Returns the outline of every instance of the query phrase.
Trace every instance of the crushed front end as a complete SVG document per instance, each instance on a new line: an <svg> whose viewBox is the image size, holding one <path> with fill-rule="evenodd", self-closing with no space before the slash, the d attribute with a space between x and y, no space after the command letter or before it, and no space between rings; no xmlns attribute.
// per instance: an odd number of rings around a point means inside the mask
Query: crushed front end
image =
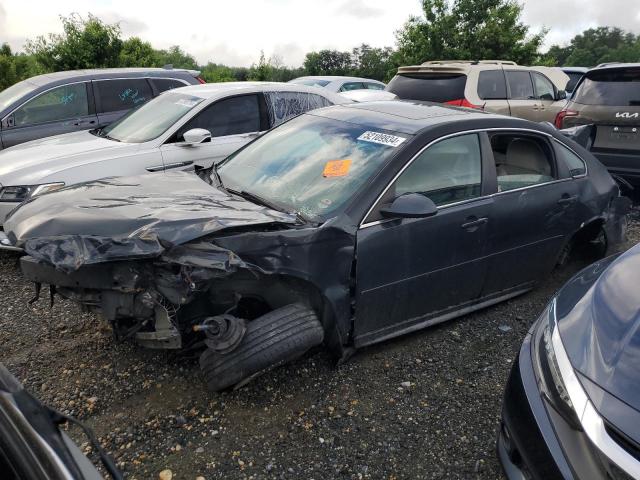
<svg viewBox="0 0 640 480"><path fill-rule="evenodd" d="M199 243L189 246L179 247L157 258L83 265L79 268L71 271L63 271L31 256L21 258L22 271L26 278L36 283L36 295L40 294L40 284L51 285L51 295L57 294L80 304L84 310L98 313L112 325L115 337L120 340L135 338L141 345L151 348L181 349L193 337L194 327L205 318L194 313L195 304L206 302L207 306L201 309L211 316L233 308L238 300L232 296L224 299L211 290L216 281L238 273L238 269L244 269L244 275L250 274L243 262L234 254L209 243Z"/></svg>

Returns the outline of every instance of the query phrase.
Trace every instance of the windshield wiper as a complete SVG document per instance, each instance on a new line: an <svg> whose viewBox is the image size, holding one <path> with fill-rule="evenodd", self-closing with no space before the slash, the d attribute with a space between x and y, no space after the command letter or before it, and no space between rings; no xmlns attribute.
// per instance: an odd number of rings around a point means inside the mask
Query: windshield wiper
<svg viewBox="0 0 640 480"><path fill-rule="evenodd" d="M219 187L225 188L220 175L218 171L218 164L214 163L213 162L211 169L213 174L214 174Z"/></svg>
<svg viewBox="0 0 640 480"><path fill-rule="evenodd" d="M289 211L283 206L279 204L273 202L253 193L243 190L239 191L231 189L225 189L230 193L234 194L253 202L274 210L290 214L291 215L295 215L298 220L306 224L308 221L300 212L296 211Z"/></svg>

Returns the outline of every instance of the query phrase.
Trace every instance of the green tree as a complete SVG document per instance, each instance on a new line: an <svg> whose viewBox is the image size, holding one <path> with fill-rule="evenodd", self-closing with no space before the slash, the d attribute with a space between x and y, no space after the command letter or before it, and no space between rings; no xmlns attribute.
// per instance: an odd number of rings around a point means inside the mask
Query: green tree
<svg viewBox="0 0 640 480"><path fill-rule="evenodd" d="M158 53L151 45L149 42L145 42L137 37L131 37L123 42L119 58L119 66L124 67L155 67L159 66L160 60Z"/></svg>
<svg viewBox="0 0 640 480"><path fill-rule="evenodd" d="M588 29L571 39L568 45L563 47L555 45L550 48L546 55L555 65L564 66L583 66L590 67L601 63L617 61L624 62L640 62L640 37L616 27L599 27Z"/></svg>
<svg viewBox="0 0 640 480"><path fill-rule="evenodd" d="M304 62L304 69L308 75L348 75L352 69L352 61L350 52L342 52L335 50L322 50L320 51L307 53Z"/></svg>
<svg viewBox="0 0 640 480"><path fill-rule="evenodd" d="M251 66L248 73L248 80L257 81L271 81L272 79L274 67L272 66L270 61L266 59L263 51L261 51L260 57L258 63Z"/></svg>
<svg viewBox="0 0 640 480"><path fill-rule="evenodd" d="M397 61L403 64L417 64L425 61L446 59L457 60L503 59L525 64L535 63L539 56L538 51L546 34L546 30L531 35L528 26L521 21L522 6L513 0L422 0L424 16L410 18L397 33L398 54Z"/></svg>
<svg viewBox="0 0 640 480"><path fill-rule="evenodd" d="M104 23L98 18L90 14L86 20L76 14L68 17L60 17L63 24L63 34L50 34L46 37L42 36L26 43L26 51L34 56L37 62L47 71L54 71L91 68L118 67L122 47L121 32L118 24L111 25Z"/></svg>
<svg viewBox="0 0 640 480"><path fill-rule="evenodd" d="M359 76L384 81L393 76L398 65L395 62L394 52L392 48L388 47L380 48L375 48L366 44L362 44L352 50L352 74Z"/></svg>
<svg viewBox="0 0 640 480"><path fill-rule="evenodd" d="M201 77L206 81L210 83L222 82L235 81L234 70L226 66L213 63L210 62L205 66L201 68Z"/></svg>
<svg viewBox="0 0 640 480"><path fill-rule="evenodd" d="M156 53L158 62L157 66L171 65L175 68L198 69L197 63L194 57L181 49L179 46L173 46L166 50L157 50Z"/></svg>

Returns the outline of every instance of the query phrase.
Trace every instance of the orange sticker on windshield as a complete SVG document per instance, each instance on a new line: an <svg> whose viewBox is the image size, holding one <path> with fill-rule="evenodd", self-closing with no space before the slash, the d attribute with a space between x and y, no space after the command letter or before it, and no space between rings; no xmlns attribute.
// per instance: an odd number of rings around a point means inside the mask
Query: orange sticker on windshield
<svg viewBox="0 0 640 480"><path fill-rule="evenodd" d="M347 160L338 160L328 161L325 165L323 173L323 177L337 177L346 176L348 173L350 168L351 160L349 159Z"/></svg>

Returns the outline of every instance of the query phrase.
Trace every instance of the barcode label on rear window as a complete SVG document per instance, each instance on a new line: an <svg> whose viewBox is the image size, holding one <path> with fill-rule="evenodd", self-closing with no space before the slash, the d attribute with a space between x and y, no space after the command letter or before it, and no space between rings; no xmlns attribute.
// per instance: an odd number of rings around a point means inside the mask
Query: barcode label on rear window
<svg viewBox="0 0 640 480"><path fill-rule="evenodd" d="M358 137L358 140L381 144L393 147L397 147L403 143L406 139L402 137L371 131L366 131Z"/></svg>

